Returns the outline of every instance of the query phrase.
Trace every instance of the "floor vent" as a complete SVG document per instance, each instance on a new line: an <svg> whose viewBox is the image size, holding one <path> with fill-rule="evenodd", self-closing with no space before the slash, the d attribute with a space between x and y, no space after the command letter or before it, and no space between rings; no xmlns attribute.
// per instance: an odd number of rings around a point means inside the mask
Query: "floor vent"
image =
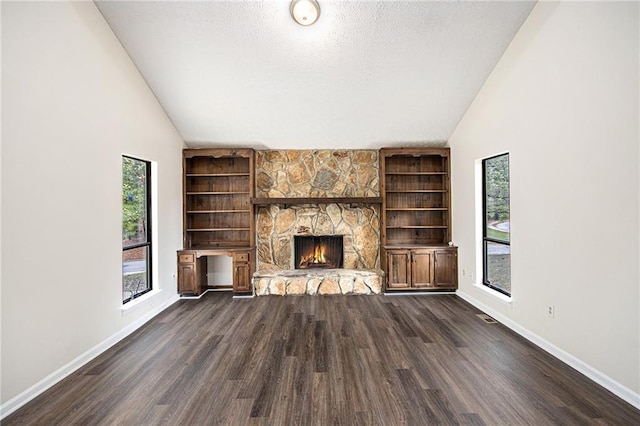
<svg viewBox="0 0 640 426"><path fill-rule="evenodd" d="M485 322L489 324L496 324L497 322L497 321L488 315L483 313L479 314L476 314L477 316Z"/></svg>

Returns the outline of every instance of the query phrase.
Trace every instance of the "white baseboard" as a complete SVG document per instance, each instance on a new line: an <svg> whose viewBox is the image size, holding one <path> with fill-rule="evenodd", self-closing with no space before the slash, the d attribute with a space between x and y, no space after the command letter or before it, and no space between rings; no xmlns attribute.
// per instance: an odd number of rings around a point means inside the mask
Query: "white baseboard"
<svg viewBox="0 0 640 426"><path fill-rule="evenodd" d="M635 392L593 367L569 353L551 343L488 306L467 293L458 289L457 294L463 299L494 318L504 325L542 349L610 391L636 408L640 409L640 394Z"/></svg>
<svg viewBox="0 0 640 426"><path fill-rule="evenodd" d="M151 311L100 343L77 357L67 364L63 366L21 393L7 401L0 406L0 421L30 401L80 368L135 331L154 317L180 299L176 295L160 305L155 307Z"/></svg>
<svg viewBox="0 0 640 426"><path fill-rule="evenodd" d="M444 291L440 292L428 291L408 291L402 292L390 291L386 291L382 294L385 296L395 297L402 296L432 296L447 295L456 294L456 291Z"/></svg>

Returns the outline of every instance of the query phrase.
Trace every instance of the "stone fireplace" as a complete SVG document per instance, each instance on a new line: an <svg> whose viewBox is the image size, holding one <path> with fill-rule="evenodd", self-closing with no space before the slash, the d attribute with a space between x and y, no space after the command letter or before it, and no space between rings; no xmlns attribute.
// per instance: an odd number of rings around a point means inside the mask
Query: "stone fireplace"
<svg viewBox="0 0 640 426"><path fill-rule="evenodd" d="M343 237L343 269L375 269L380 267L379 241L379 207L361 206L354 207L338 204L316 205L305 205L258 207L257 212L257 270L283 270L296 269L294 262L294 236L327 236L338 235Z"/></svg>
<svg viewBox="0 0 640 426"><path fill-rule="evenodd" d="M380 195L378 172L378 152L373 150L289 150L285 151L256 151L256 197L264 200L275 199L286 201L258 205L256 209L257 270L254 276L254 287L257 295L274 294L362 294L381 293L382 273L380 269L380 204L366 202ZM314 267L314 259L306 259L307 268L300 269L295 246L296 237L310 237L311 241L318 238L337 237L342 240L342 265L323 268ZM315 248L305 256L316 256ZM316 202L308 202L311 196Z"/></svg>

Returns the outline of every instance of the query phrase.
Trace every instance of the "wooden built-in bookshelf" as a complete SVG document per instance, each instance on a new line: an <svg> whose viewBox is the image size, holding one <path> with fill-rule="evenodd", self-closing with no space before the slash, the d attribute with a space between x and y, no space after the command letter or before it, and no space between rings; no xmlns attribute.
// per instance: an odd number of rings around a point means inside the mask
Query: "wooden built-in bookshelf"
<svg viewBox="0 0 640 426"><path fill-rule="evenodd" d="M380 152L380 175L382 202L381 218L382 222L382 239L384 267L387 274L387 290L428 289L451 289L457 287L457 248L448 246L451 239L450 183L450 148L382 148Z"/></svg>
<svg viewBox="0 0 640 426"><path fill-rule="evenodd" d="M381 150L380 160L381 166L381 181L383 201L382 217L384 226L382 232L383 245L407 244L446 245L450 240L449 157L449 148L394 148Z"/></svg>
<svg viewBox="0 0 640 426"><path fill-rule="evenodd" d="M232 286L234 293L248 293L252 292L251 279L255 266L255 231L254 210L251 200L254 195L254 149L184 149L183 154L183 239L184 249L178 251L178 293L200 295L209 288L207 281L208 256L231 256L233 261Z"/></svg>
<svg viewBox="0 0 640 426"><path fill-rule="evenodd" d="M250 201L253 196L253 187L254 151L250 149L186 149L184 153L184 249L226 247L249 247L254 245L254 222L253 207Z"/></svg>

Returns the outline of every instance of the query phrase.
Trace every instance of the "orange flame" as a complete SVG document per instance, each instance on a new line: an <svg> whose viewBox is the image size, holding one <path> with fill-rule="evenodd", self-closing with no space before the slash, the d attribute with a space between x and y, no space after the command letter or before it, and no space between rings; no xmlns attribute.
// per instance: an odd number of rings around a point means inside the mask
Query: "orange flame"
<svg viewBox="0 0 640 426"><path fill-rule="evenodd" d="M314 248L314 253L307 256L301 256L300 266L304 265L315 264L325 264L326 262L324 251L324 246L319 245Z"/></svg>
<svg viewBox="0 0 640 426"><path fill-rule="evenodd" d="M316 246L315 251L313 262L314 263L326 263L325 260L324 255L324 251L322 246Z"/></svg>

